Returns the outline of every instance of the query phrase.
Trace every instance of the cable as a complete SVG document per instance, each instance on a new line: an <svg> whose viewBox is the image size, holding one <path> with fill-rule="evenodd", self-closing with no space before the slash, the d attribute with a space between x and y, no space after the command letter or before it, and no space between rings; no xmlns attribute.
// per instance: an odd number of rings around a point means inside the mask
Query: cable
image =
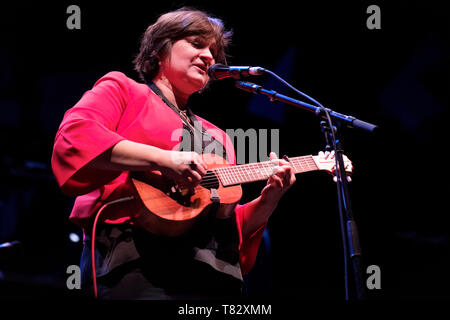
<svg viewBox="0 0 450 320"><path fill-rule="evenodd" d="M342 207L341 209L343 199L342 194L343 190L341 185L343 177L341 177L338 160L337 153L337 142L333 125L331 118L327 109L323 105L313 98L297 89L275 73L267 69L263 68L264 72L269 74L288 87L300 95L308 99L317 105L320 109L325 115L331 132L333 148L335 152L335 172L337 180L338 197L340 209L339 212L341 227L341 234L343 246L344 260L344 274L345 288L346 300L350 299L349 298L348 277L348 264L347 258L348 254L347 243L345 233L345 226Z"/></svg>
<svg viewBox="0 0 450 320"><path fill-rule="evenodd" d="M325 113L328 123L330 127L333 139L332 138L333 148L337 153L336 143L336 139L331 118L327 109L319 102L315 99L304 93L293 86L281 77L279 76L275 73L267 69L263 68L262 68L265 73L267 73L272 76L285 85L300 95L308 99L314 103L315 103L320 107L321 111ZM336 172L337 172L338 165L337 158L335 158Z"/></svg>
<svg viewBox="0 0 450 320"><path fill-rule="evenodd" d="M92 230L91 249L92 274L93 278L93 283L94 295L96 299L98 298L97 289L96 269L95 266L95 242L96 226L101 213L107 206L113 204L132 200L135 198L132 196L129 197L121 198L107 203L102 206L97 213L95 217Z"/></svg>
<svg viewBox="0 0 450 320"><path fill-rule="evenodd" d="M318 101L306 94L302 92L293 86L285 80L279 76L275 73L267 69L264 69L263 67L264 72L267 73L275 78L297 93L301 95L306 98L315 103L320 107L324 109L325 109Z"/></svg>

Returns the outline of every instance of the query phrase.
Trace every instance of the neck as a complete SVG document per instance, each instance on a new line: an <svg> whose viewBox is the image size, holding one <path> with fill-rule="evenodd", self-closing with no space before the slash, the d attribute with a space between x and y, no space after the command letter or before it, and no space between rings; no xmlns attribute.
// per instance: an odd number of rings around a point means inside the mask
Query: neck
<svg viewBox="0 0 450 320"><path fill-rule="evenodd" d="M152 80L155 84L161 91L166 98L176 107L181 110L185 110L189 96L186 94L180 91L172 85L164 75L159 75Z"/></svg>
<svg viewBox="0 0 450 320"><path fill-rule="evenodd" d="M220 180L223 186L227 186L257 181L266 180L275 172L273 170L277 165L270 161L263 161L265 162L252 163L240 165L219 167L214 169L213 170ZM290 158L290 163L292 164L295 174L311 171L319 170L319 169L312 155L304 156ZM205 181L204 185L211 182L210 179Z"/></svg>

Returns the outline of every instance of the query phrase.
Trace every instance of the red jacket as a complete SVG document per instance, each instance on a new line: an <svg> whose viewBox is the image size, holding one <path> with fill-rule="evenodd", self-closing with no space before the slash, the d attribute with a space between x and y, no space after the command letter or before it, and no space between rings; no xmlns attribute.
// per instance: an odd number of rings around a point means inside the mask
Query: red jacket
<svg viewBox="0 0 450 320"><path fill-rule="evenodd" d="M122 172L93 169L85 167L89 162L120 141L125 139L154 146L167 150L178 150L177 145L181 142L182 122L178 114L165 104L147 85L138 83L119 72L110 72L96 82L93 88L85 93L78 103L66 112L56 135L52 158L52 169L59 185L65 194L77 197L69 219L84 228L90 225L95 214L104 203L134 194L127 171ZM241 268L244 274L250 270L254 263L265 225L247 239L243 239L242 230L245 205L237 205L236 216L240 237L239 245ZM109 223L128 223L136 211L134 205L127 204L112 206L102 216L102 221ZM230 164L235 165L235 154L232 142L226 133L204 119L196 116L206 130L225 147Z"/></svg>

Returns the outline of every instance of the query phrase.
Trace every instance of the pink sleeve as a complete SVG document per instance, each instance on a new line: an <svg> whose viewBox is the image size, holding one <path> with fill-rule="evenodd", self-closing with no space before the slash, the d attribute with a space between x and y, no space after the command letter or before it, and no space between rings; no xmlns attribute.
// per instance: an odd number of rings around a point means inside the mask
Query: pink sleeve
<svg viewBox="0 0 450 320"><path fill-rule="evenodd" d="M65 113L63 120L56 135L52 157L52 169L59 185L64 193L71 195L78 195L90 192L109 182L122 173L118 171L111 171L86 168L86 164L125 138L115 132L128 100L128 90L126 76L118 72L112 72L97 81L92 90L87 91L76 105Z"/></svg>
<svg viewBox="0 0 450 320"><path fill-rule="evenodd" d="M244 219L244 215L246 204L242 205L238 205L236 209L236 217L240 240L239 250L240 256L240 260L241 270L243 274L247 274L252 268L256 260L257 255L263 234L267 224L264 224L251 235L247 238L243 239L243 226L245 222Z"/></svg>
<svg viewBox="0 0 450 320"><path fill-rule="evenodd" d="M266 225L265 223L251 235L245 239L243 236L243 229L245 222L244 218L245 214L246 204L242 205L238 204L236 207L236 219L239 236L239 249L241 270L243 274L247 274L252 268L256 260L257 254ZM236 165L236 159L233 144L230 138L225 133L226 139L225 147L229 160L230 165Z"/></svg>

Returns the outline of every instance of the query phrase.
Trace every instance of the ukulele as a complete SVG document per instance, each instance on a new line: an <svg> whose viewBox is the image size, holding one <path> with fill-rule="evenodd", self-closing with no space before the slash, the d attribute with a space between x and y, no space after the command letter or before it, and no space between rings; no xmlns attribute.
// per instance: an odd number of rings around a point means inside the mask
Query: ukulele
<svg viewBox="0 0 450 320"><path fill-rule="evenodd" d="M142 204L140 212L134 219L134 224L154 234L169 236L180 236L192 228L200 217L206 215L212 207L216 207L216 216L220 218L230 217L242 196L241 184L266 180L272 175L276 164L270 161L231 166L222 157L212 154L203 154L202 158L207 166L207 171L198 185L194 187L194 192L181 188L165 177L159 171L137 172L132 172L131 179L136 193ZM296 174L313 171L322 170L333 174L335 166L335 159L327 159L318 156L308 155L288 159ZM352 162L344 155L344 164L346 168Z"/></svg>

